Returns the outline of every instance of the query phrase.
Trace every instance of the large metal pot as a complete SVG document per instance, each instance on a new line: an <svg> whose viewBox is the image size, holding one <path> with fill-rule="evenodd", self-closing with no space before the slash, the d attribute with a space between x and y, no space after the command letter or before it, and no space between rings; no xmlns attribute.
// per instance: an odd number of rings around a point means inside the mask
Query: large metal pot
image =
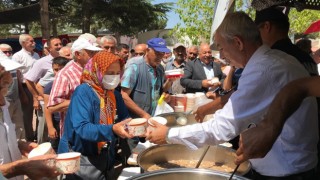
<svg viewBox="0 0 320 180"><path fill-rule="evenodd" d="M176 168L173 169L169 169L165 170L155 171L147 173L143 173L143 174L131 177L129 180L177 180L175 179L182 180L228 180L231 174L227 173L224 173L216 171L201 169L180 168L176 169ZM231 179L236 180L248 180L247 178L241 177L236 175Z"/></svg>
<svg viewBox="0 0 320 180"><path fill-rule="evenodd" d="M171 160L199 160L201 156L204 151L205 147L194 151L195 150L188 149L186 146L177 144L168 144L164 145L159 145L153 146L145 150L138 155L137 161L139 166L141 167L142 171L147 172L148 168L154 164L163 163L167 162ZM236 158L235 152L233 149L218 145L216 146L211 146L204 158L203 161L212 161L212 163L216 163L225 165L233 169L237 166L234 164L235 156ZM251 168L251 163L247 161L242 163L238 169L237 174L242 175L246 174Z"/></svg>

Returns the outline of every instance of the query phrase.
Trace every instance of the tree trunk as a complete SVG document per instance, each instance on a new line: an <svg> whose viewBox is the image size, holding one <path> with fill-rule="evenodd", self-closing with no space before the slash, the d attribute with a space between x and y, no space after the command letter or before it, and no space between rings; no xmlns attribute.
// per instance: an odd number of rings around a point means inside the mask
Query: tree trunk
<svg viewBox="0 0 320 180"><path fill-rule="evenodd" d="M52 29L52 34L55 38L56 37L58 36L57 25L57 20L58 19L54 18L53 17L51 25Z"/></svg>
<svg viewBox="0 0 320 180"><path fill-rule="evenodd" d="M24 23L25 29L25 34L29 34L29 30L30 32L29 27L29 23L27 22Z"/></svg>
<svg viewBox="0 0 320 180"><path fill-rule="evenodd" d="M121 36L119 32L115 32L114 35L116 39L118 44L120 44L120 38Z"/></svg>
<svg viewBox="0 0 320 180"><path fill-rule="evenodd" d="M49 21L48 4L48 0L40 0L40 8L41 6L40 10L41 24L42 38L47 39L51 38L50 37Z"/></svg>
<svg viewBox="0 0 320 180"><path fill-rule="evenodd" d="M90 33L90 29L91 15L91 9L90 0L83 0L82 6L83 14L82 31L82 33Z"/></svg>

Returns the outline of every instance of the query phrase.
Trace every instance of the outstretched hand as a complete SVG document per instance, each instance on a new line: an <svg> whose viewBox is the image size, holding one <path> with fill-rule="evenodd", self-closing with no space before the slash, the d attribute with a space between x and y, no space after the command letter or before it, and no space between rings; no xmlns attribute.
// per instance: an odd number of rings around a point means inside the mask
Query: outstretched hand
<svg viewBox="0 0 320 180"><path fill-rule="evenodd" d="M22 167L25 175L27 175L29 178L34 180L41 179L44 177L52 178L56 177L61 174L57 171L55 164L55 160L56 156L55 154L50 154L46 155L43 155L28 159L25 160L28 162L24 163L24 167Z"/></svg>
<svg viewBox="0 0 320 180"><path fill-rule="evenodd" d="M166 144L166 136L169 129L168 127L157 122L158 121L151 120L151 123L155 126L153 130L147 133L146 140L148 140L153 143L158 144Z"/></svg>
<svg viewBox="0 0 320 180"><path fill-rule="evenodd" d="M126 129L126 124L131 121L131 118L129 118L127 119L122 121L118 123L114 124L112 128L113 132L122 138L133 138L133 136L129 134L127 130Z"/></svg>

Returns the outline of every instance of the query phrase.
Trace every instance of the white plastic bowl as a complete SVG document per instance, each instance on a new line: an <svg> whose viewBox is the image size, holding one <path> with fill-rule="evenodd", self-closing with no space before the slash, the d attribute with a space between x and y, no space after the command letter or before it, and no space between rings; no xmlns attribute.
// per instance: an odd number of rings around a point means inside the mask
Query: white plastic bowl
<svg viewBox="0 0 320 180"><path fill-rule="evenodd" d="M148 129L149 131L153 131L155 128L154 124L150 121L152 120L157 121L159 123L163 125L166 125L167 123L167 119L163 117L152 117L148 119Z"/></svg>
<svg viewBox="0 0 320 180"><path fill-rule="evenodd" d="M56 167L59 172L63 174L71 174L77 172L80 168L80 159L81 153L75 152L70 152L66 153L58 154L58 156L56 158Z"/></svg>
<svg viewBox="0 0 320 180"><path fill-rule="evenodd" d="M49 154L55 154L55 153L52 147L50 142L45 142L47 143L43 143L39 145L35 148L28 154L28 158L32 158L37 156Z"/></svg>
<svg viewBox="0 0 320 180"><path fill-rule="evenodd" d="M134 136L140 136L145 134L146 132L146 125L147 119L143 118L137 118L133 119L127 124L129 133L130 134Z"/></svg>

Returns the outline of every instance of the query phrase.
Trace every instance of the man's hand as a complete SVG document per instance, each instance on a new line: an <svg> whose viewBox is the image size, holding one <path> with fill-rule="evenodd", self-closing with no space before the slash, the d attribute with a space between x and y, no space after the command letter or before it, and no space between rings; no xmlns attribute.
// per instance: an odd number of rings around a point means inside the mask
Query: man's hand
<svg viewBox="0 0 320 180"><path fill-rule="evenodd" d="M127 123L131 121L131 118L124 120L118 123L114 124L112 128L113 132L122 138L133 138L133 136L129 134L125 127Z"/></svg>
<svg viewBox="0 0 320 180"><path fill-rule="evenodd" d="M194 112L193 113L195 117L195 120L200 123L204 122L203 121L203 120L207 114L206 115L207 105L206 103L205 105L203 105L197 108L198 109Z"/></svg>
<svg viewBox="0 0 320 180"><path fill-rule="evenodd" d="M236 151L237 157L235 162L236 164L240 164L245 161L249 159L259 158L263 158L269 152L273 145L278 135L274 129L273 130L273 126L268 125L262 121L257 127L250 128L241 133L240 137L239 146L238 150Z"/></svg>
<svg viewBox="0 0 320 180"><path fill-rule="evenodd" d="M205 79L203 80L202 81L202 87L206 88L210 88L214 89L222 85L221 84L220 82L212 83L212 80L210 79Z"/></svg>
<svg viewBox="0 0 320 180"><path fill-rule="evenodd" d="M206 79L205 79L203 80L202 81L202 87L207 88L211 87L212 86L211 79L210 80Z"/></svg>
<svg viewBox="0 0 320 180"><path fill-rule="evenodd" d="M218 96L219 98L219 94L218 94L215 92L210 91L206 93L206 97L209 99L213 99L213 100L217 98Z"/></svg>
<svg viewBox="0 0 320 180"><path fill-rule="evenodd" d="M140 118L144 118L148 120L148 119L152 117L150 114L146 113Z"/></svg>
<svg viewBox="0 0 320 180"><path fill-rule="evenodd" d="M27 159L27 160L26 164L25 162L23 168L24 174L28 176L29 178L34 180L41 179L44 177L52 178L56 177L60 174L56 169L55 163L55 159L56 155L50 154L49 155L45 155L39 156L33 158Z"/></svg>
<svg viewBox="0 0 320 180"><path fill-rule="evenodd" d="M148 140L153 143L158 144L166 144L166 136L169 128L168 127L157 122L158 121L151 120L152 124L154 124L155 125L154 130L147 133L146 141L147 140Z"/></svg>
<svg viewBox="0 0 320 180"><path fill-rule="evenodd" d="M51 139L55 139L58 138L58 134L55 128L54 127L50 127L49 129L48 127L48 135Z"/></svg>
<svg viewBox="0 0 320 180"><path fill-rule="evenodd" d="M164 100L167 104L168 103L171 101L171 95L167 93L164 93Z"/></svg>
<svg viewBox="0 0 320 180"><path fill-rule="evenodd" d="M33 98L33 106L35 110L40 110L41 109L40 102L39 102L37 97L35 98Z"/></svg>
<svg viewBox="0 0 320 180"><path fill-rule="evenodd" d="M27 157L31 150L32 150L37 147L38 147L38 144L33 142L29 142L19 141L18 144L19 149L22 155L26 156Z"/></svg>

